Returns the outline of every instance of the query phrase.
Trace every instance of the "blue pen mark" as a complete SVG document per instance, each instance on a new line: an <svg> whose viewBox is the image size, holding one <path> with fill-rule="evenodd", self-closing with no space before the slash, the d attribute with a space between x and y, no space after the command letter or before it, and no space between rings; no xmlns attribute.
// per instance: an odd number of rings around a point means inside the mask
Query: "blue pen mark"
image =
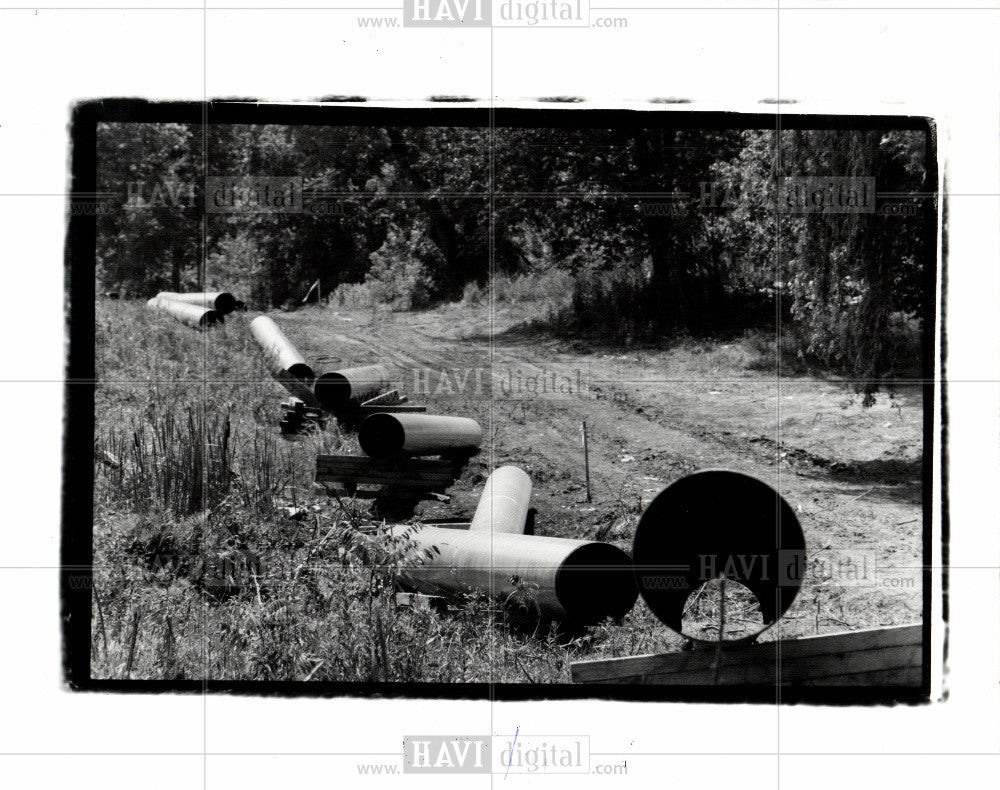
<svg viewBox="0 0 1000 790"><path fill-rule="evenodd" d="M513 757L514 747L516 746L516 742L518 735L519 730L519 726L517 726L515 732L515 736L514 740L512 744L510 756L508 760L507 767L505 773L504 779L505 781L509 772L510 764Z"/></svg>

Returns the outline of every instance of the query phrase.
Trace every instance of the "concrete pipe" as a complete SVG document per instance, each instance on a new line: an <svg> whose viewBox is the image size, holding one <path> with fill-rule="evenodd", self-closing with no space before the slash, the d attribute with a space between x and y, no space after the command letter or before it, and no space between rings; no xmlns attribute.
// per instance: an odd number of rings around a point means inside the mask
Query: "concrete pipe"
<svg viewBox="0 0 1000 790"><path fill-rule="evenodd" d="M755 478L728 470L705 470L680 479L665 488L647 507L636 528L632 552L637 585L646 604L661 621L680 634L684 607L689 595L706 582L721 577L743 583L757 598L766 628L789 609L800 587L805 566L805 538L794 511L775 489Z"/></svg>
<svg viewBox="0 0 1000 790"><path fill-rule="evenodd" d="M496 469L488 478L470 526L470 531L482 531L498 533L524 534L532 488L531 479L524 471L517 467L509 465Z"/></svg>
<svg viewBox="0 0 1000 790"><path fill-rule="evenodd" d="M222 322L224 317L215 310L196 305L156 296L147 301L147 307L162 312L168 313L189 326L201 328Z"/></svg>
<svg viewBox="0 0 1000 790"><path fill-rule="evenodd" d="M223 316L233 312L237 307L237 299L229 292L204 292L192 293L162 292L157 296L164 298L213 309Z"/></svg>
<svg viewBox="0 0 1000 790"><path fill-rule="evenodd" d="M333 411L344 409L352 403L358 403L380 394L390 387L389 377L387 369L380 365L370 365L323 373L317 379L314 386L314 392L317 400L327 409Z"/></svg>
<svg viewBox="0 0 1000 790"><path fill-rule="evenodd" d="M313 370L272 319L266 316L259 316L250 323L250 332L261 348L271 370L279 379L288 376L305 381L311 381L316 377Z"/></svg>
<svg viewBox="0 0 1000 790"><path fill-rule="evenodd" d="M594 624L608 617L621 618L631 610L638 596L628 554L610 544L590 541L442 528L441 527L394 527L392 537L412 541L412 548L400 571L403 582L418 591L434 595L454 595L477 591L484 592L501 601L513 603L525 602L542 616L582 625Z"/></svg>
<svg viewBox="0 0 1000 790"><path fill-rule="evenodd" d="M482 441L482 429L476 420L460 417L398 413L394 414L378 413L366 418L359 427L358 436L361 449L372 458L386 458L402 453L418 455L438 455L444 453L472 453L477 451Z"/></svg>

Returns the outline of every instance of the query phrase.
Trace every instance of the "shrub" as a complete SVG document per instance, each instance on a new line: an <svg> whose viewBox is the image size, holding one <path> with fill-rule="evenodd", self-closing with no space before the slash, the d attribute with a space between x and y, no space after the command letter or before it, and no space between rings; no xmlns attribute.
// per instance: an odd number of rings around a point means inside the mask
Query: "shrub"
<svg viewBox="0 0 1000 790"><path fill-rule="evenodd" d="M376 292L372 284L365 282L360 283L347 283L339 285L334 291L330 299L330 304L336 307L345 308L372 308L379 304Z"/></svg>
<svg viewBox="0 0 1000 790"><path fill-rule="evenodd" d="M370 255L371 267L364 282L369 287L376 302L387 304L398 310L405 310L427 307L437 294L437 287L432 273L436 257L440 257L440 253L434 248L420 229L414 228L407 234L392 225L382 246Z"/></svg>
<svg viewBox="0 0 1000 790"><path fill-rule="evenodd" d="M478 306L487 300L488 292L481 287L479 283L475 282L469 282L464 286L461 303L466 306Z"/></svg>
<svg viewBox="0 0 1000 790"><path fill-rule="evenodd" d="M573 279L569 303L552 311L549 319L557 333L569 335L588 335L600 337L603 341L628 345L641 340L645 337L649 324L643 317L639 307L647 299L648 281L643 273L626 267L619 267L610 271L578 275Z"/></svg>
<svg viewBox="0 0 1000 790"><path fill-rule="evenodd" d="M575 281L569 272L559 269L551 269L543 273L531 273L518 276L496 276L493 281L494 300L498 303L516 304L522 302L552 302L554 306L571 292Z"/></svg>
<svg viewBox="0 0 1000 790"><path fill-rule="evenodd" d="M217 243L216 247L206 258L207 289L212 290L217 288L235 293L237 297L248 301L251 306L261 308L271 305L271 284L265 254L249 230L241 229L235 235L225 237Z"/></svg>

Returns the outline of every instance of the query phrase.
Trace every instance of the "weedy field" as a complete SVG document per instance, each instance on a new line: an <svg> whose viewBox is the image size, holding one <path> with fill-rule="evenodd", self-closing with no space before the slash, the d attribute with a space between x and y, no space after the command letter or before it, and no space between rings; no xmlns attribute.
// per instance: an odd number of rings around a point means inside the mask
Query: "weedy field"
<svg viewBox="0 0 1000 790"><path fill-rule="evenodd" d="M316 453L360 453L355 437L330 420L326 428L283 439L276 428L285 391L267 374L246 326L254 314L232 314L224 324L201 334L136 302L103 300L98 303L92 646L92 675L96 678L540 683L568 682L571 661L679 649L682 640L656 621L640 600L625 620L574 632L535 624L512 609L475 595L432 608L401 608L394 603L399 564L412 558L410 549L356 526L374 522L369 503L334 499L313 482ZM603 539L627 549L644 506L669 482L698 468L725 467L753 474L778 487L803 521L811 563L803 589L779 632L793 636L920 621L922 407L919 387L903 384L866 409L848 387L780 359L767 333L712 339L669 338L624 349L561 334L556 323L530 320L551 313L543 297L509 288L493 305L479 293L432 310L405 312L340 303L271 315L316 368L386 361L403 391L435 412L477 417L490 440L450 490L451 503L421 503L413 519L470 516L490 467L514 462L533 477L537 534ZM592 495L587 502L580 435L583 421L588 426ZM691 602L705 630L716 620L709 596ZM751 622L754 603L737 598L726 610ZM540 392L538 383L550 375L573 385ZM882 574L875 584L856 578L862 566ZM536 384L514 389L514 380Z"/></svg>

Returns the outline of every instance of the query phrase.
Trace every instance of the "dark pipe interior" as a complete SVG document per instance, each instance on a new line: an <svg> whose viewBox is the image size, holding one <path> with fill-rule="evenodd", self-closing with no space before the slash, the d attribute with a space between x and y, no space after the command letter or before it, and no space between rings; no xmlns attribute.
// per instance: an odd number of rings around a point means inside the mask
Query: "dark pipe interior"
<svg viewBox="0 0 1000 790"><path fill-rule="evenodd" d="M677 480L661 492L644 512L634 534L633 553L636 582L649 608L663 622L680 634L684 604L690 594L705 582L721 575L745 585L758 599L764 624L773 623L790 607L798 591L805 562L805 538L794 511L772 487L748 475L725 470L706 470Z"/></svg>
<svg viewBox="0 0 1000 790"><path fill-rule="evenodd" d="M393 456L401 452L403 448L405 439L405 432L400 422L393 415L381 413L369 416L362 423L358 430L359 443L363 452L373 458L384 458Z"/></svg>
<svg viewBox="0 0 1000 790"><path fill-rule="evenodd" d="M236 299L232 294L223 292L218 295L215 300L215 308L220 314L225 315L233 312L236 308Z"/></svg>
<svg viewBox="0 0 1000 790"><path fill-rule="evenodd" d="M560 567L556 574L555 585L556 596L567 613L568 620L581 624L597 623L608 617L621 618L633 608L638 596L629 555L613 545L601 543L589 543L573 551Z"/></svg>
<svg viewBox="0 0 1000 790"><path fill-rule="evenodd" d="M351 394L351 385L348 379L338 372L323 373L315 382L314 393L318 401L326 408L332 410L343 408L350 402Z"/></svg>
<svg viewBox="0 0 1000 790"><path fill-rule="evenodd" d="M304 363L293 364L288 370L288 373L295 378L305 381L312 381L315 377L314 372L310 366Z"/></svg>
<svg viewBox="0 0 1000 790"><path fill-rule="evenodd" d="M223 316L214 310L207 310L201 317L199 321L199 326L210 326L215 324L224 322Z"/></svg>

